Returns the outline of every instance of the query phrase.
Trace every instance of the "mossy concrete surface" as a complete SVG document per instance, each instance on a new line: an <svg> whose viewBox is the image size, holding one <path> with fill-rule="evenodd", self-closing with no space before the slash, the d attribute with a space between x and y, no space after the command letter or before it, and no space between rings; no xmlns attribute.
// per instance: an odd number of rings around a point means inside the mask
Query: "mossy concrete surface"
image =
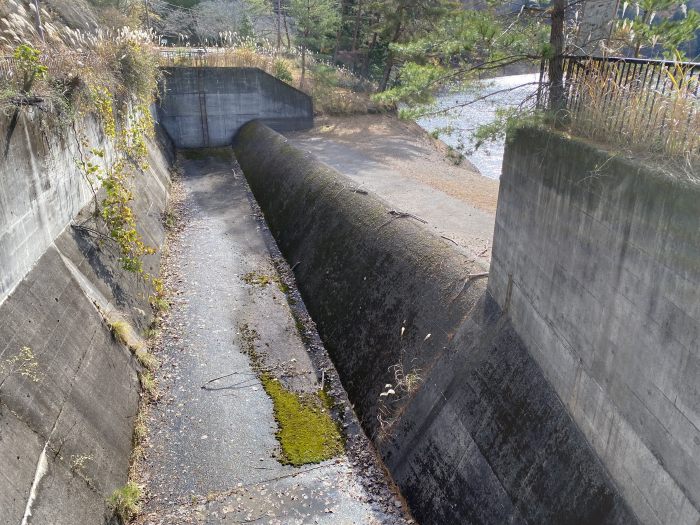
<svg viewBox="0 0 700 525"><path fill-rule="evenodd" d="M296 466L319 463L335 457L344 452L343 440L337 424L331 416L329 408L318 394L300 394L289 391L276 379L264 373L261 377L263 386L273 402L275 419L279 427L276 435L281 447L283 462Z"/></svg>
<svg viewBox="0 0 700 525"><path fill-rule="evenodd" d="M472 277L484 271L470 258L457 251L453 244L432 234L412 217L397 215L389 205L370 193L358 193L356 183L289 144L285 138L256 121L243 127L233 143L237 158L284 255L293 267L301 293L368 433L374 437L388 467L421 524L484 523L632 524L636 522L605 470L499 306L486 293L486 280ZM385 404L386 384L395 385L399 363L404 371L421 370L422 386Z"/></svg>

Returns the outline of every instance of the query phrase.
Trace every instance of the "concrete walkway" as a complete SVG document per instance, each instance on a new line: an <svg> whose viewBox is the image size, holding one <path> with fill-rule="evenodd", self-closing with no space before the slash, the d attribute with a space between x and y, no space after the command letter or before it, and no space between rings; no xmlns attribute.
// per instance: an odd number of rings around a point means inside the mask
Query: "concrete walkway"
<svg viewBox="0 0 700 525"><path fill-rule="evenodd" d="M285 293L284 265L277 253L252 201L244 179L227 155L214 152L197 159L183 160L184 176L175 189L181 223L170 240L165 273L167 287L175 292L157 353L162 365L156 374L162 397L150 410L148 448L139 469L149 497L139 524L201 523L327 523L338 524L407 523L400 500L389 490L389 485L366 437L362 434L335 372L310 324L306 326L306 345L302 340ZM300 391L317 391L322 370L340 406L347 437L347 454L324 463L296 468L279 464L273 406L244 351L252 340L245 336L253 331L259 335L252 343L266 365L277 371L287 387Z"/></svg>
<svg viewBox="0 0 700 525"><path fill-rule="evenodd" d="M490 259L499 182L482 176L465 161L462 165L456 166L418 126L389 115L362 115L351 117L325 117L318 119L316 128L305 132L295 132L286 134L291 142L352 179L363 189L374 192L398 210L412 213L427 221L427 227L437 234L451 240L465 252L487 267Z"/></svg>

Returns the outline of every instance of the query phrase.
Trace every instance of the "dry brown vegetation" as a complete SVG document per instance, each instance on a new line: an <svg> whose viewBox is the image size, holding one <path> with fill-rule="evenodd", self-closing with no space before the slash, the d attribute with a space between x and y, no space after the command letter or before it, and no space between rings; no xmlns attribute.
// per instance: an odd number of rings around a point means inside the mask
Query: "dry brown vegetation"
<svg viewBox="0 0 700 525"><path fill-rule="evenodd" d="M698 97L698 75L690 67L680 64L663 67L652 73L643 73L632 74L619 70L620 66L591 62L584 65L586 73L577 77L572 95L570 111L570 130L574 134L629 151L676 160L683 165L692 166L700 160L700 101Z"/></svg>
<svg viewBox="0 0 700 525"><path fill-rule="evenodd" d="M356 75L349 70L322 62L307 54L306 60L307 71L302 84L301 75L300 53L296 48L284 49L277 49L269 43L231 36L225 45L203 49L187 48L174 48L165 50L161 58L161 65L182 66L196 65L214 67L256 67L305 92L313 97L316 112L332 115L347 115L383 111L392 108L374 103L369 97L378 90L376 85Z"/></svg>

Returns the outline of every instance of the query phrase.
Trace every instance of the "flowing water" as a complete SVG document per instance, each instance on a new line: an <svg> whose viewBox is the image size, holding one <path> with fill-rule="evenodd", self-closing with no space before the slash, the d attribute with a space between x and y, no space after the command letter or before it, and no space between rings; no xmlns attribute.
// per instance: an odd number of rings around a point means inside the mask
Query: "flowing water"
<svg viewBox="0 0 700 525"><path fill-rule="evenodd" d="M500 178L504 147L504 140L485 144L474 151L474 143L471 137L474 130L480 126L493 122L496 116L496 109L517 106L534 94L536 90L539 73L505 76L482 81L478 85L463 92L449 94L438 97L437 108L442 109L450 108L443 114L424 117L417 120L418 124L430 133L448 126L454 128L451 133L441 133L439 138L454 148L466 147L467 157L479 170L485 176L496 179ZM490 96L461 107L458 106L486 95Z"/></svg>

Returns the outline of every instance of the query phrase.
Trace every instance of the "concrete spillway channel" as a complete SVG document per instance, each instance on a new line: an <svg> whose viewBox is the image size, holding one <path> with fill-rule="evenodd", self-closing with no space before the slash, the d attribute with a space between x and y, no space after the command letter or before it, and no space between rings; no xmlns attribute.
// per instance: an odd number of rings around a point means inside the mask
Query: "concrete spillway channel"
<svg viewBox="0 0 700 525"><path fill-rule="evenodd" d="M455 223L493 219L463 211L457 201L439 212L407 209L385 190L401 178L366 158L361 169L350 154L298 135L288 139L263 124L285 131L311 125L311 103L307 96L255 69L203 71L173 68L157 109L159 139L150 143L151 169L135 180L134 207L148 243L160 247L165 235L162 216L171 186L172 147L199 147L178 154L182 171L170 197L179 218L164 249L162 273L174 295L158 346L160 396L149 412L150 435L135 469L147 490L140 524L203 523L285 523L558 524L698 524L698 429L687 423L697 407L697 288L686 283L698 282L698 190L609 157L607 153L544 130L519 131L505 156L490 267L486 269L474 242L485 235L475 221L468 230ZM14 177L0 178L0 200L13 204L0 223L0 264L0 457L0 523L99 523L109 497L127 481L131 448L138 426L139 385L147 384L136 346L128 348L116 337L115 322L125 319L142 332L151 322L150 297L141 280L121 269L117 253L92 239L84 225L93 213L72 153L57 137L45 150L42 128L27 117L13 136L9 165L18 167ZM465 247L435 227L447 214L464 235ZM674 410L665 410L651 387L678 388ZM340 173L293 145L309 146L329 151ZM145 269L154 276L161 268L160 253L144 258ZM656 308L672 308L685 304L659 326ZM35 375L15 366L22 359L39 369ZM32 212L21 216L25 200L36 203ZM364 187L364 176L385 186ZM93 121L92 137L104 140ZM464 183L457 173L450 184Z"/></svg>
<svg viewBox="0 0 700 525"><path fill-rule="evenodd" d="M354 192L355 183L311 157L259 122L245 125L234 140L235 161L230 150L189 152L183 158L181 230L171 246L168 282L178 291L161 350L163 398L151 415L151 445L143 468L150 496L141 523L199 522L402 523L411 520L399 494L389 491L395 481L419 523L632 523L636 520L504 315L475 274L482 274L480 264L368 192ZM269 377L290 391L311 397L324 388L335 398L333 412L348 439L343 452L315 466L289 466L281 436L282 421ZM317 323L332 363L308 320L304 303ZM370 451L375 445L389 472ZM264 222L252 193L263 208Z"/></svg>
<svg viewBox="0 0 700 525"><path fill-rule="evenodd" d="M176 291L160 348L162 398L150 413L151 441L142 469L149 496L141 523L244 523L407 523L406 514L360 428L336 374L294 288L290 270L279 254L230 149L214 151L202 150L182 154L183 177L175 190L181 222L169 248L167 283ZM283 465L306 460L286 457L275 437L284 423L275 421L278 395L269 396L271 382L279 382L287 391L313 398L320 389L328 394L333 415L346 441L328 455L333 457L318 464L314 457L308 465ZM323 433L324 428L312 428L313 432Z"/></svg>

